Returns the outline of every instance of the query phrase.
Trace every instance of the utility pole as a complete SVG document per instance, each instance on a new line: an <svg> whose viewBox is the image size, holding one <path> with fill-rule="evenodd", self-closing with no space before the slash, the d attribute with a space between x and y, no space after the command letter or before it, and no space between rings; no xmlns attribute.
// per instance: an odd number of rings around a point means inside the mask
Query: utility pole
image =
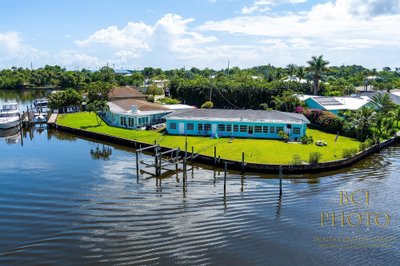
<svg viewBox="0 0 400 266"><path fill-rule="evenodd" d="M210 89L209 101L211 102L212 100L212 91L213 85L214 83L212 79Z"/></svg>

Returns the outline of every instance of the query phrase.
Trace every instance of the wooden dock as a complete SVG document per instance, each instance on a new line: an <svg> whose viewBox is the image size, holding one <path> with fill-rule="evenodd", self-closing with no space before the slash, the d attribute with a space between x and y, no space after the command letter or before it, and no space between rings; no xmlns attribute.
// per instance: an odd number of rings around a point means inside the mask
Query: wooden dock
<svg viewBox="0 0 400 266"><path fill-rule="evenodd" d="M48 125L52 125L53 126L56 122L58 115L59 114L54 114L55 113L51 114L51 115L47 122Z"/></svg>

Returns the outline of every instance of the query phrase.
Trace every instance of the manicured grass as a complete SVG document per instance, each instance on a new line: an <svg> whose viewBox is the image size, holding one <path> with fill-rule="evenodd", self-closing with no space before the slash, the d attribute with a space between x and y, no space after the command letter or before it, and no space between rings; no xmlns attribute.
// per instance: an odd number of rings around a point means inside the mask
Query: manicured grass
<svg viewBox="0 0 400 266"><path fill-rule="evenodd" d="M358 149L360 142L354 139L340 136L336 142L334 142L336 135L323 132L313 129L307 129L307 135L312 136L314 141L321 140L326 141L328 145L324 147L320 147L313 144L307 145L291 143L287 143L277 140L247 139L235 139L230 143L229 138L212 139L208 137L203 137L187 136L189 153L193 145L196 152L206 155L213 156L213 147L217 146L217 154L222 158L239 161L241 161L242 152L245 152L245 161L249 162L271 164L288 164L292 160L294 153L300 155L303 160L308 162L309 152L320 152L322 156L321 162L342 159L342 155L343 149L354 148ZM185 136L180 136L164 135L158 131L149 131L133 130L111 127L102 122L99 126L94 113L75 113L59 115L57 123L60 125L106 134L147 143L153 143L155 139L161 146L168 147L180 147L183 151L185 144Z"/></svg>

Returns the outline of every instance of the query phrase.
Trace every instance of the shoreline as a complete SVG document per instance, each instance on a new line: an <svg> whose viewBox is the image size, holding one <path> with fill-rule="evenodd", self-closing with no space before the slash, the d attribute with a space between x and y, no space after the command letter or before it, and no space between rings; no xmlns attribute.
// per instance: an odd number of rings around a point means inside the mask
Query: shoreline
<svg viewBox="0 0 400 266"><path fill-rule="evenodd" d="M383 142L370 147L364 151L358 153L354 156L350 158L346 158L334 161L323 162L315 164L294 165L282 164L263 164L247 162L244 162L244 168L241 161L237 161L199 154L194 153L194 155L197 155L194 161L200 163L221 168L224 167L224 162L227 162L228 169L237 170L244 172L278 173L281 166L284 174L300 174L326 172L345 168L349 167L373 154L378 152L382 149L400 142L400 137L398 134L397 136ZM111 143L135 149L147 147L154 145L136 140L132 140L101 133L93 132L61 125L55 123L54 128L63 132L71 133L77 135ZM171 148L160 146L160 151L169 151ZM180 150L180 154L181 156L185 154L185 150ZM186 153L189 159L192 153L188 151Z"/></svg>

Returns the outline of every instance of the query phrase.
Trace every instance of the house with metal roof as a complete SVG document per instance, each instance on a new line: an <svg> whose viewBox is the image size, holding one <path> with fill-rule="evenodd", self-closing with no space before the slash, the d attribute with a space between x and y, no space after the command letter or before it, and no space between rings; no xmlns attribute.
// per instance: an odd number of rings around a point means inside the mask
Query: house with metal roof
<svg viewBox="0 0 400 266"><path fill-rule="evenodd" d="M307 124L311 123L303 114L291 113L276 111L252 110L216 109L193 109L187 111L177 112L170 114L165 117L166 121L166 127L168 134L177 135L190 135L199 136L222 137L237 137L250 138L273 139L281 139L278 132L283 131L287 133L290 139L296 139L300 138L306 134Z"/></svg>
<svg viewBox="0 0 400 266"><path fill-rule="evenodd" d="M364 106L368 106L370 103L370 99L367 97L336 97L320 96L300 95L302 96L297 96L301 99L299 100L303 100L308 107L314 109L326 110L335 114L339 114L339 111L344 110L342 111L349 110L357 110Z"/></svg>
<svg viewBox="0 0 400 266"><path fill-rule="evenodd" d="M157 104L146 101L146 96L133 87L124 86L126 87L116 87L111 90L108 96L110 101L108 103L109 109L103 116L107 124L117 127L132 129L136 129L162 123L164 116L173 112L170 108Z"/></svg>

